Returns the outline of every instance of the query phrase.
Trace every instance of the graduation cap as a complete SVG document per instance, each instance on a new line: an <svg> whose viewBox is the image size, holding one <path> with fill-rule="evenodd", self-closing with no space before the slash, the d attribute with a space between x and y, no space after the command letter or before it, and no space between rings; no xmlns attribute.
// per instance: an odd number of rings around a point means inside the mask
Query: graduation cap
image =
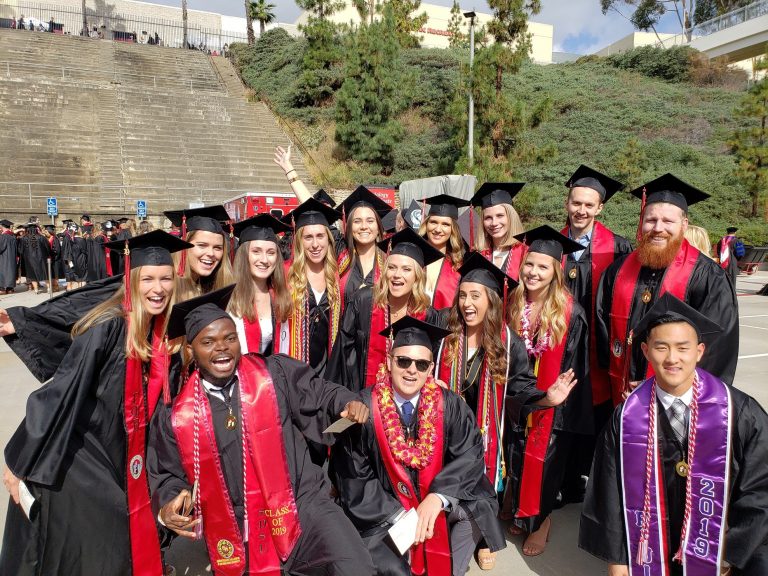
<svg viewBox="0 0 768 576"><path fill-rule="evenodd" d="M389 213L381 219L383 228L385 233L394 233L396 229L398 210L393 208Z"/></svg>
<svg viewBox="0 0 768 576"><path fill-rule="evenodd" d="M324 189L320 189L311 197L333 208L336 206L336 202L334 200Z"/></svg>
<svg viewBox="0 0 768 576"><path fill-rule="evenodd" d="M2 219L4 220L0 220L0 225L1 225L6 228L12 228L14 223L6 219Z"/></svg>
<svg viewBox="0 0 768 576"><path fill-rule="evenodd" d="M479 206L483 209L489 208L501 204L511 204L513 199L520 191L524 187L525 183L504 182L486 182L480 186L470 201L472 206Z"/></svg>
<svg viewBox="0 0 768 576"><path fill-rule="evenodd" d="M89 221L91 220L90 215L86 214L84 214L81 216L81 220Z"/></svg>
<svg viewBox="0 0 768 576"><path fill-rule="evenodd" d="M669 203L681 208L684 212L688 211L689 206L710 198L710 195L681 180L670 173L667 173L631 191L632 195L644 201L643 209L647 205L654 203Z"/></svg>
<svg viewBox="0 0 768 576"><path fill-rule="evenodd" d="M129 271L141 266L160 266L173 264L171 253L181 251L194 246L161 230L155 230L144 234L125 239L105 243L104 247L122 252L124 256L124 280L125 292L123 302L123 306L126 311L130 311L132 306L131 302L130 275Z"/></svg>
<svg viewBox="0 0 768 576"><path fill-rule="evenodd" d="M292 228L269 214L259 214L253 217L234 224L234 233L238 238L241 244L249 241L260 240L270 241L276 243L278 242L276 234L289 231Z"/></svg>
<svg viewBox="0 0 768 576"><path fill-rule="evenodd" d="M444 254L433 247L416 232L410 228L406 228L401 231L382 241L377 243L378 247L389 255L398 254L410 257L416 261L421 267L425 267L430 264L443 258Z"/></svg>
<svg viewBox="0 0 768 576"><path fill-rule="evenodd" d="M459 215L457 210L461 207L469 206L470 202L464 199L451 196L447 194L440 194L422 200L430 206L429 216L448 217L457 220Z"/></svg>
<svg viewBox="0 0 768 576"><path fill-rule="evenodd" d="M625 188L624 184L605 175L587 166L582 164L572 175L565 185L570 189L578 187L585 187L595 190L600 196L602 202L606 202L616 193Z"/></svg>
<svg viewBox="0 0 768 576"><path fill-rule="evenodd" d="M341 218L341 214L336 210L313 198L309 198L281 219L283 223L291 225L297 230L303 226L319 224L329 227L334 222Z"/></svg>
<svg viewBox="0 0 768 576"><path fill-rule="evenodd" d="M410 316L405 316L387 327L379 333L382 336L393 338L392 349L404 346L423 346L431 349L433 342L437 342L450 334L450 331L414 318Z"/></svg>
<svg viewBox="0 0 768 576"><path fill-rule="evenodd" d="M407 208L403 209L401 214L407 225L413 229L418 230L423 219L422 208L420 204L413 199Z"/></svg>
<svg viewBox="0 0 768 576"><path fill-rule="evenodd" d="M112 230L116 227L114 222L110 220L101 223L101 229L106 232Z"/></svg>
<svg viewBox="0 0 768 576"><path fill-rule="evenodd" d="M665 292L654 304L641 319L633 331L639 340L645 340L652 329L661 324L679 322L685 322L695 329L700 343L703 336L715 334L722 332L721 326L673 295L669 292Z"/></svg>
<svg viewBox="0 0 768 576"><path fill-rule="evenodd" d="M201 331L212 323L223 318L231 318L226 309L236 284L233 284L218 290L175 304L171 310L167 330L169 339L174 339L186 335L187 341L191 343Z"/></svg>
<svg viewBox="0 0 768 576"><path fill-rule="evenodd" d="M585 247L569 238L547 225L544 225L514 236L518 240L528 245L528 252L532 252L546 254L559 261L560 261L563 255L583 250Z"/></svg>
<svg viewBox="0 0 768 576"><path fill-rule="evenodd" d="M44 227L46 231L52 234L55 232L55 226L53 225L47 224L49 225L45 225ZM3 223L1 222L0 222L1 225Z"/></svg>
<svg viewBox="0 0 768 576"><path fill-rule="evenodd" d="M732 227L732 226L726 228L726 232L729 234L735 234L738 230L738 228L736 227ZM0 223L2 223L1 221Z"/></svg>
<svg viewBox="0 0 768 576"><path fill-rule="evenodd" d="M124 217L122 218L120 218L116 221L120 224L124 224L128 222L129 220L128 218Z"/></svg>
<svg viewBox="0 0 768 576"><path fill-rule="evenodd" d="M392 208L389 204L380 198L366 187L361 185L356 188L350 195L341 202L340 207L344 218L348 217L356 207L368 207L374 210L378 214L380 218L386 215Z"/></svg>
<svg viewBox="0 0 768 576"><path fill-rule="evenodd" d="M204 231L213 233L224 234L221 223L230 220L230 216L222 205L215 205L206 207L189 209L165 211L164 214L171 222L174 226L182 228L182 235L185 237L187 232L196 231Z"/></svg>
<svg viewBox="0 0 768 576"><path fill-rule="evenodd" d="M166 265L172 265L171 253L190 248L192 244L175 237L161 230L156 230L127 239L111 241L103 245L113 250L123 251L128 247L130 258L126 260L126 268L131 269L147 265L157 266Z"/></svg>
<svg viewBox="0 0 768 576"><path fill-rule="evenodd" d="M38 224L34 223L27 223L23 226L27 229L27 231L35 230L36 231L38 227Z"/></svg>
<svg viewBox="0 0 768 576"><path fill-rule="evenodd" d="M94 227L93 224L83 224L82 227L82 231L86 233L92 233Z"/></svg>
<svg viewBox="0 0 768 576"><path fill-rule="evenodd" d="M508 290L514 289L519 283L507 275L479 252L473 252L465 259L463 264L458 271L460 275L460 283L467 282L472 282L481 284L486 287L495 291L500 295L504 294L505 281Z"/></svg>

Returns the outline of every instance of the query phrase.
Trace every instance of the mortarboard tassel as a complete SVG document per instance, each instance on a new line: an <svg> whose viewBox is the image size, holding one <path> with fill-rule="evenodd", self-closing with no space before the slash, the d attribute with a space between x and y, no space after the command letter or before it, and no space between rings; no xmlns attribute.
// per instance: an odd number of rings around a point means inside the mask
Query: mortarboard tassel
<svg viewBox="0 0 768 576"><path fill-rule="evenodd" d="M292 263L295 257L295 252L294 248L296 243L296 231L295 216L291 215L292 234L291 245L291 261Z"/></svg>
<svg viewBox="0 0 768 576"><path fill-rule="evenodd" d="M163 379L162 389L163 397L163 401L165 405L171 405L171 398L169 382L169 372L168 365L170 352L169 351L168 340L167 333L163 339L163 348L162 352L163 371L162 369Z"/></svg>
<svg viewBox="0 0 768 576"><path fill-rule="evenodd" d="M230 220L229 227L229 243L230 259L230 263L234 262L235 255L234 238L234 229L233 225Z"/></svg>
<svg viewBox="0 0 768 576"><path fill-rule="evenodd" d="M342 229L346 234L346 222L347 224L346 215L346 210L344 205L342 203Z"/></svg>
<svg viewBox="0 0 768 576"><path fill-rule="evenodd" d="M647 197L646 191L646 187L643 187L643 192L641 202L641 207L639 220L636 235L636 239L639 243L642 237L642 226Z"/></svg>
<svg viewBox="0 0 768 576"><path fill-rule="evenodd" d="M131 274L130 251L128 239L125 241L124 256L124 287L125 291L123 301L123 308L126 312L130 312L132 310L131 293L131 285L130 278Z"/></svg>
<svg viewBox="0 0 768 576"><path fill-rule="evenodd" d="M184 277L186 264L186 250L182 250L180 255L179 266L177 272L178 276ZM186 222L186 215L184 214L182 215L181 236L181 240L186 240L187 231Z"/></svg>
<svg viewBox="0 0 768 576"><path fill-rule="evenodd" d="M625 350L623 351L624 355L624 360L622 382L622 390L627 393L631 392L629 384L629 373L632 355L631 353L632 349L633 335L634 331L630 330L627 340Z"/></svg>

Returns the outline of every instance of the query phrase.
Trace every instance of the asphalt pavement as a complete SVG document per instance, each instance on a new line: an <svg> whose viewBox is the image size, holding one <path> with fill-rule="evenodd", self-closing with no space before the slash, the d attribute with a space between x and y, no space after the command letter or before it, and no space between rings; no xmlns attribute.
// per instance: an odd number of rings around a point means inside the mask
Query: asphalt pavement
<svg viewBox="0 0 768 576"><path fill-rule="evenodd" d="M509 539L507 548L498 554L496 566L492 573L500 574L554 576L588 576L605 573L605 564L577 548L577 536L580 505L570 505L552 513L553 522L547 549L540 557L528 558L521 553L523 537ZM737 282L740 318L739 359L734 386L755 397L765 409L768 405L768 333L768 297L759 296L755 293L768 282L768 273L764 272L752 276L740 275ZM40 384L0 339L0 385L4 389L0 406L0 446L4 446L23 417L27 395ZM169 552L167 560L176 567L178 576L201 576L210 573L204 547L199 543L177 539ZM15 306L32 306L46 299L48 295L37 295L31 292L0 296L0 308ZM0 496L0 535L4 527L8 500ZM488 573L480 570L473 560L468 574L475 576Z"/></svg>

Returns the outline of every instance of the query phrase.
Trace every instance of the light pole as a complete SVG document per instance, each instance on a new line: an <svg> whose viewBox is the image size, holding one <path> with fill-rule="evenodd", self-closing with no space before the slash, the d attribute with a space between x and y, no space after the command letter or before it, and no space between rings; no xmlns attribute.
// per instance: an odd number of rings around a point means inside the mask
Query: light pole
<svg viewBox="0 0 768 576"><path fill-rule="evenodd" d="M474 23L476 15L475 10L463 13L465 18L470 18L470 80L468 118L468 162L470 169L473 165L474 121L474 109L473 86L473 71L474 49Z"/></svg>

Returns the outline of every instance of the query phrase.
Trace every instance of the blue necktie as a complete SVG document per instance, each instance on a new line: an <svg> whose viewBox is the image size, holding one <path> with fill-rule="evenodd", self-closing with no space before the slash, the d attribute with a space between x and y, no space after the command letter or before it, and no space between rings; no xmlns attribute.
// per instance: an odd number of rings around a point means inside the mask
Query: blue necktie
<svg viewBox="0 0 768 576"><path fill-rule="evenodd" d="M405 401L401 407L402 412L404 421L406 426L410 426L414 410L414 405L409 401Z"/></svg>

